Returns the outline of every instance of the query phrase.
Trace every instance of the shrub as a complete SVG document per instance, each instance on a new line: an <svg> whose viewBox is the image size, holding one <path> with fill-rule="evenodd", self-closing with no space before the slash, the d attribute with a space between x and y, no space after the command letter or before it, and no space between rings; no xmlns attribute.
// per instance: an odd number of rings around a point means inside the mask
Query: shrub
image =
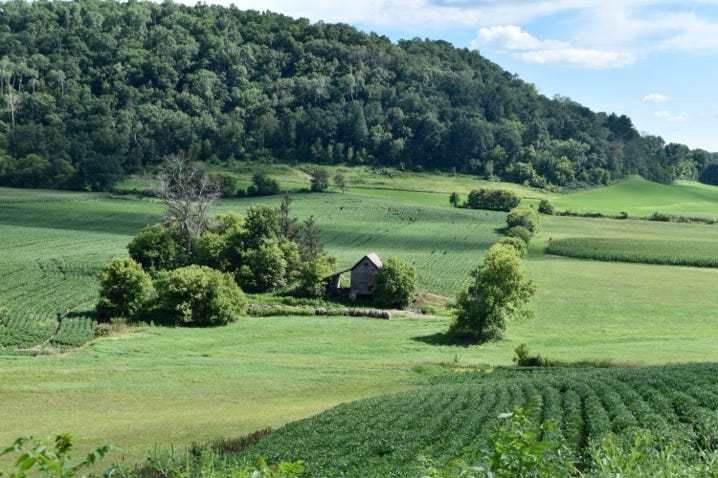
<svg viewBox="0 0 718 478"><path fill-rule="evenodd" d="M247 188L246 195L249 196L258 196L278 194L280 190L280 186L277 180L269 177L263 173L255 173L252 178L252 184Z"/></svg>
<svg viewBox="0 0 718 478"><path fill-rule="evenodd" d="M319 192L327 190L329 186L329 176L327 170L323 168L316 168L311 172L310 187L311 191Z"/></svg>
<svg viewBox="0 0 718 478"><path fill-rule="evenodd" d="M128 250L131 258L140 264L144 270L151 272L172 269L184 262L182 249L179 245L179 236L169 228L161 224L154 224L156 225L147 226L138 233L128 245Z"/></svg>
<svg viewBox="0 0 718 478"><path fill-rule="evenodd" d="M508 245L514 248L520 257L524 257L527 253L528 247L527 249L527 244L523 239L516 237L508 237L506 236L501 238L497 241L498 243Z"/></svg>
<svg viewBox="0 0 718 478"><path fill-rule="evenodd" d="M512 360L519 366L527 367L544 366L544 361L540 355L529 355L529 351L528 346L524 343L515 348L515 352L516 356Z"/></svg>
<svg viewBox="0 0 718 478"><path fill-rule="evenodd" d="M511 209L507 216L507 227L510 228L516 226L521 226L533 233L537 233L540 225L540 219L538 213L534 208L526 206L521 206Z"/></svg>
<svg viewBox="0 0 718 478"><path fill-rule="evenodd" d="M299 284L297 288L297 292L300 296L317 298L323 296L326 291L326 283L325 278L332 273L333 265L335 261L330 260L325 256L320 256L308 262L303 263L299 269Z"/></svg>
<svg viewBox="0 0 718 478"><path fill-rule="evenodd" d="M374 300L379 306L403 308L407 306L412 299L418 286L418 282L416 270L414 266L397 257L389 257L375 275L373 280L374 290L373 294Z"/></svg>
<svg viewBox="0 0 718 478"><path fill-rule="evenodd" d="M234 196L237 190L236 179L235 177L229 174L225 173L216 173L210 175L210 179L216 184L219 191L222 197L228 198Z"/></svg>
<svg viewBox="0 0 718 478"><path fill-rule="evenodd" d="M552 204L547 200L546 199L542 199L539 203L538 210L539 213L549 215L553 215L554 213L554 208Z"/></svg>
<svg viewBox="0 0 718 478"><path fill-rule="evenodd" d="M671 216L665 213L659 212L654 212L649 218L649 220L654 221L664 222L668 222L671 220Z"/></svg>
<svg viewBox="0 0 718 478"><path fill-rule="evenodd" d="M106 321L113 317L121 317L129 319L136 319L143 310L153 294L153 286L149 275L143 270L141 265L132 259L123 259L119 258L111 261L105 265L99 275L100 285L100 297L96 309L100 319Z"/></svg>
<svg viewBox="0 0 718 478"><path fill-rule="evenodd" d="M512 237L521 239L527 246L531 240L532 234L529 230L522 226L513 226L508 229L505 235L507 237Z"/></svg>
<svg viewBox="0 0 718 478"><path fill-rule="evenodd" d="M284 252L275 238L264 238L256 248L245 250L242 257L243 263L236 271L235 276L238 284L244 289L250 292L262 292L273 291L285 285L287 264Z"/></svg>
<svg viewBox="0 0 718 478"><path fill-rule="evenodd" d="M157 310L163 318L169 322L177 325L198 326L211 326L224 325L233 321L244 312L247 302L244 292L239 288L230 274L221 272L204 266L190 265L160 274L156 283L156 287L158 295L157 304Z"/></svg>
<svg viewBox="0 0 718 478"><path fill-rule="evenodd" d="M73 464L70 452L73 448L72 437L66 433L55 437L54 446L49 446L32 438L19 438L9 447L0 452L0 458L11 453L18 453L19 455L14 461L17 472L9 474L9 478L23 478L29 475L35 477L35 473L28 473L31 469L36 469L38 474L50 478L71 478L85 476L83 469L95 467L98 460L102 459L105 455L114 450L122 451L113 445L109 444L96 448L89 453L83 460ZM104 471L103 476L112 476L116 470L115 465ZM1 471L0 476L6 476Z"/></svg>
<svg viewBox="0 0 718 478"><path fill-rule="evenodd" d="M480 189L478 190L472 190L469 194L465 203L465 207L476 209L483 209L503 211L508 211L518 206L521 200L517 195L512 192L503 190L492 190Z"/></svg>

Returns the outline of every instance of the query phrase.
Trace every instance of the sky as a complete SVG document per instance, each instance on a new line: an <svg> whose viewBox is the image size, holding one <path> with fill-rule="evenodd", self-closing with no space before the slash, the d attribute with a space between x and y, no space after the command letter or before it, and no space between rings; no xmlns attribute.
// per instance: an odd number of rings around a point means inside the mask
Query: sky
<svg viewBox="0 0 718 478"><path fill-rule="evenodd" d="M415 37L446 40L459 48L476 49L485 57L524 80L534 84L539 92L549 97L560 96L567 97L596 111L628 115L641 133L661 136L667 143L676 142L718 153L718 18L718 0L671 1L647 0L372 0L345 1L325 0L206 0L211 3L234 4L237 8L279 12L296 18L303 17L313 22L347 23L363 31L384 35L394 41Z"/></svg>

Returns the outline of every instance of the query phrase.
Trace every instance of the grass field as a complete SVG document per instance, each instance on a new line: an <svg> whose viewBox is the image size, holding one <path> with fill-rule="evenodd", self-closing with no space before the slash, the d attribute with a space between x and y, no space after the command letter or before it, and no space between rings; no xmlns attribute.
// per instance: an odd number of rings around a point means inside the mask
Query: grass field
<svg viewBox="0 0 718 478"><path fill-rule="evenodd" d="M623 363L658 364L693 361L718 361L718 314L713 301L718 285L718 270L671 266L599 262L544 255L547 240L574 237L605 237L621 240L714 241L717 226L544 216L541 232L534 238L527 261L528 274L536 284L535 320L510 324L506 339L481 346L464 347L447 344L448 318L396 316L392 321L339 318L248 318L227 328L203 330L148 327L135 332L99 340L71 353L36 357L0 356L0 444L26 434L41 436L67 431L74 434L82 449L108 440L124 447L129 462L145 456L149 448L235 435L309 416L340 402L413 387L449 366L465 367L510 364L515 346L527 342L532 352L556 360L610 360ZM150 200L75 193L32 192L0 189L0 302L13 312L51 318L65 310L91 308L96 296L96 273L107 258L126 255L126 243L143 225L157 221L162 209ZM328 250L339 255L340 266L347 266L372 249L384 257L396 254L416 264L423 288L451 295L476 264L503 224L504 214L451 208L434 193L350 188L348 193L296 194L292 206L296 217L316 216ZM219 201L214 212L244 211L254 200ZM279 196L260 200L278 206Z"/></svg>
<svg viewBox="0 0 718 478"><path fill-rule="evenodd" d="M570 210L580 212L600 212L605 214L616 215L624 211L633 216L646 217L655 212L660 212L691 216L718 216L718 188L695 182L680 182L670 185L665 185L649 182L639 177L635 177L607 187L590 189L556 197L551 202L557 210Z"/></svg>

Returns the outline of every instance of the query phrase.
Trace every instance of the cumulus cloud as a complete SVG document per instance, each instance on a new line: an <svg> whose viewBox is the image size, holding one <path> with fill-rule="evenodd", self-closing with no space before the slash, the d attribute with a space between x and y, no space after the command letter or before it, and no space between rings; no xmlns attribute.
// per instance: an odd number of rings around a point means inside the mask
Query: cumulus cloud
<svg viewBox="0 0 718 478"><path fill-rule="evenodd" d="M558 48L566 45L561 42L549 40L540 40L527 32L523 31L519 26L513 25L500 26L484 27L478 30L477 37L472 43L475 47L484 46L491 49L502 50L530 50L546 48Z"/></svg>
<svg viewBox="0 0 718 478"><path fill-rule="evenodd" d="M655 92L656 93L651 93L646 95L643 97L643 101L649 103L662 103L667 102L670 98L662 94Z"/></svg>
<svg viewBox="0 0 718 478"><path fill-rule="evenodd" d="M515 25L484 27L478 30L477 37L471 42L474 48L486 48L491 50L515 53L517 57L529 62L541 64L551 64L598 69L614 68L629 65L635 61L635 57L627 52L604 50L592 48L577 48L567 42L550 39L539 39Z"/></svg>

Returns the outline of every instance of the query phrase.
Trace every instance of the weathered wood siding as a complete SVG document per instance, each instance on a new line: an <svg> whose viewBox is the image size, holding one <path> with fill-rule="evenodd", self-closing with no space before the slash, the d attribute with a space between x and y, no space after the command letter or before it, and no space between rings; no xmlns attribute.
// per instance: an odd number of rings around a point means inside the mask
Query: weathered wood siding
<svg viewBox="0 0 718 478"><path fill-rule="evenodd" d="M358 262L351 271L350 282L351 294L362 295L370 295L373 291L373 279L374 275L379 269L372 261L365 257L359 264Z"/></svg>

